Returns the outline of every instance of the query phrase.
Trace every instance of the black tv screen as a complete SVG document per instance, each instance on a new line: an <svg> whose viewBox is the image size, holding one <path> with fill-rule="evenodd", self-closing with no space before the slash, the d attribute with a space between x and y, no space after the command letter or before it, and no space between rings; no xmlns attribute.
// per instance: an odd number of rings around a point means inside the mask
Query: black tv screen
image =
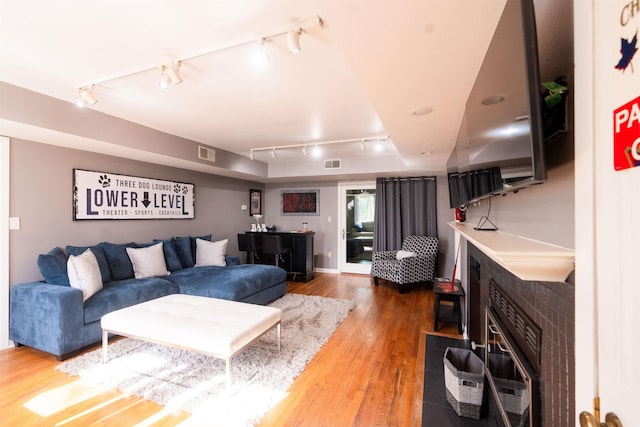
<svg viewBox="0 0 640 427"><path fill-rule="evenodd" d="M506 4L467 102L461 128L454 149L447 165L451 207L461 206L491 196L517 190L546 181L546 170L544 162L544 138L542 108L541 85L538 61L536 26L534 8L531 0L507 0Z"/></svg>

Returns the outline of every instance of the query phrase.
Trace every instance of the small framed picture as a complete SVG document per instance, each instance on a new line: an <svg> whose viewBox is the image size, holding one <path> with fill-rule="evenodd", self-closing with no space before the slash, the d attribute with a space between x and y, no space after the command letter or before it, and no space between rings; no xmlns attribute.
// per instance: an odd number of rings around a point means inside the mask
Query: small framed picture
<svg viewBox="0 0 640 427"><path fill-rule="evenodd" d="M319 210L319 190L281 190L281 215L290 215L305 216L320 215Z"/></svg>
<svg viewBox="0 0 640 427"><path fill-rule="evenodd" d="M261 215L262 213L262 190L254 189L250 189L249 192L250 192L249 215L252 216L256 214Z"/></svg>

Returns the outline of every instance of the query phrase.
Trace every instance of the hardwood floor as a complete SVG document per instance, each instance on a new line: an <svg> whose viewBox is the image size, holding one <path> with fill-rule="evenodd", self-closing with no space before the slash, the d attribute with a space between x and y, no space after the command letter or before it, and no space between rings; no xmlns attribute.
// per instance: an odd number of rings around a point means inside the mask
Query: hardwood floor
<svg viewBox="0 0 640 427"><path fill-rule="evenodd" d="M317 274L315 279L307 283L289 282L288 292L356 300L357 306L293 384L285 398L262 420L260 426L419 426L421 422L425 332L433 333L433 292L425 287L402 294L384 281L376 288L368 276L350 275ZM148 426L202 425L188 413L180 411L174 412L148 401L124 396L116 390L93 385L54 370L59 363L52 355L25 347L0 351L0 426L85 426L89 425L112 426ZM455 323L445 323L440 326L440 335L459 337Z"/></svg>

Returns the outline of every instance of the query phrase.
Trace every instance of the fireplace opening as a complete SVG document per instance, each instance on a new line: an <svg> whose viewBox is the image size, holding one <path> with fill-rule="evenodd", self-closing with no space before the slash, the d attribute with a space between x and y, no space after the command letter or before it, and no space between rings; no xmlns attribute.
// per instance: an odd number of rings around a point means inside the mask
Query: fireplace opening
<svg viewBox="0 0 640 427"><path fill-rule="evenodd" d="M493 283L490 283L490 304L485 311L485 368L491 394L489 401L490 414L497 426L513 427L517 426L526 427L538 426L540 422L540 390L539 381L541 330L530 318Z"/></svg>

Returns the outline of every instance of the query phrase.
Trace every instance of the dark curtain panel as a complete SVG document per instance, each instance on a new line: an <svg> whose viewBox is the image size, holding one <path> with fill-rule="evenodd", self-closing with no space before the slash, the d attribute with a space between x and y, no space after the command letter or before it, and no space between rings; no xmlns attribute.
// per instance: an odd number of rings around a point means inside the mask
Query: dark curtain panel
<svg viewBox="0 0 640 427"><path fill-rule="evenodd" d="M405 236L416 235L437 236L436 182L434 177L413 177L409 178L377 178L376 183L376 198L374 236L373 251L395 250L400 249Z"/></svg>

